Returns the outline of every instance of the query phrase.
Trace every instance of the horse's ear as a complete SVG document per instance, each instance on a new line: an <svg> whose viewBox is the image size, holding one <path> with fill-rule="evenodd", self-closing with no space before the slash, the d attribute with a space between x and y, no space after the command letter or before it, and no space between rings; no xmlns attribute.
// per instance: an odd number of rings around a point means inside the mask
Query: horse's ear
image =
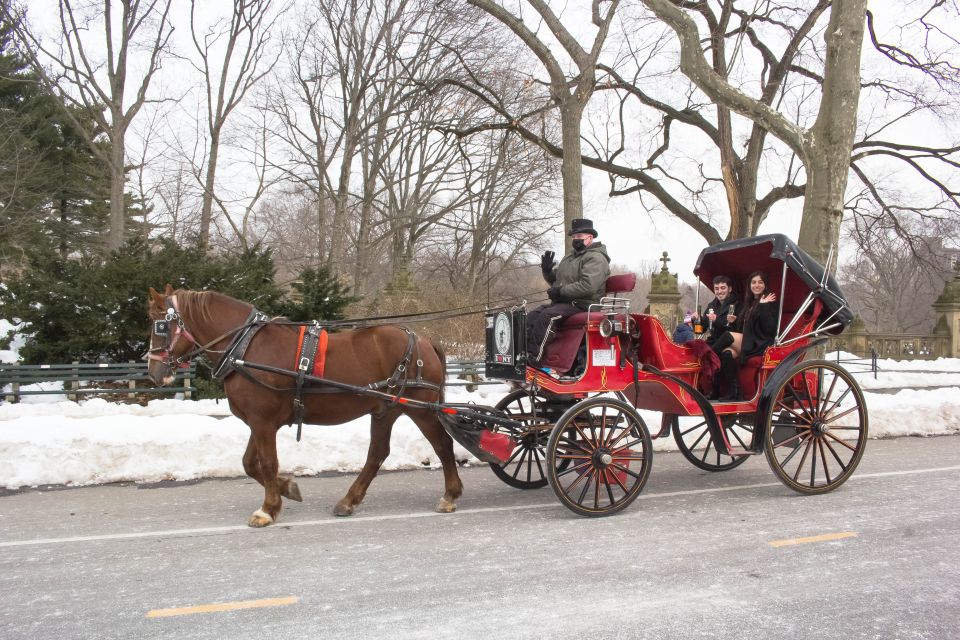
<svg viewBox="0 0 960 640"><path fill-rule="evenodd" d="M157 292L153 287L149 287L149 294L151 299L154 303L160 307L163 307L165 303L165 299L164 296Z"/></svg>
<svg viewBox="0 0 960 640"><path fill-rule="evenodd" d="M175 290L173 288L168 282L165 287L164 295L168 296L173 295Z"/></svg>

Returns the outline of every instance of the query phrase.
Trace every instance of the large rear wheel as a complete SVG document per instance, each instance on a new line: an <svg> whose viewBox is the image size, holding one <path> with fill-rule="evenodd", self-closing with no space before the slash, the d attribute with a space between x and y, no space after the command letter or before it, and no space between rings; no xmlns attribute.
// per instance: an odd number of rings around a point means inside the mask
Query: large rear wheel
<svg viewBox="0 0 960 640"><path fill-rule="evenodd" d="M547 472L550 485L562 503L576 513L586 516L604 516L616 513L627 507L641 492L649 476L652 464L652 442L645 423L633 407L623 401L606 397L595 397L577 403L563 414L554 427L547 445Z"/></svg>
<svg viewBox="0 0 960 640"><path fill-rule="evenodd" d="M538 489L547 485L545 457L545 449L552 425L546 417L547 407L545 397L539 394L531 395L526 389L520 389L510 393L497 403L496 408L502 411L508 418L522 423L522 427L508 433L517 440L517 445L508 460L504 464L489 463L492 470L497 477L510 486L520 489Z"/></svg>
<svg viewBox="0 0 960 640"><path fill-rule="evenodd" d="M681 426L679 419L675 414L672 418L672 432L679 449L686 459L699 468L709 471L723 471L735 468L751 457L747 455L733 456L720 453L707 426L707 422L702 416L686 422ZM743 414L717 416L731 446L744 449L748 449L752 440L754 427L750 419L754 416Z"/></svg>
<svg viewBox="0 0 960 640"><path fill-rule="evenodd" d="M829 492L844 483L853 473L862 458L868 435L868 416L862 391L849 372L838 365L827 361L809 361L794 365L786 379L773 393L774 403L765 418L765 455L773 471L784 484L798 492L806 494L819 494Z"/></svg>

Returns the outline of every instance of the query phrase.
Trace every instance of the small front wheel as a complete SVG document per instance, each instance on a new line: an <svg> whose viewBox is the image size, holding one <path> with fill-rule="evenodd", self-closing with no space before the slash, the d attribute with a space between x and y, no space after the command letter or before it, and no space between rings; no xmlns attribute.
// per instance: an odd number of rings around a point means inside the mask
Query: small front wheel
<svg viewBox="0 0 960 640"><path fill-rule="evenodd" d="M500 410L509 418L521 423L522 427L511 431L510 435L516 439L517 445L509 459L502 464L489 463L492 470L499 479L512 487L520 489L538 489L547 485L545 470L545 447L550 431L550 425L545 417L547 410L545 397L521 389L512 392L497 403L496 408Z"/></svg>
<svg viewBox="0 0 960 640"><path fill-rule="evenodd" d="M547 475L550 485L562 503L577 514L594 517L612 515L627 507L641 492L650 474L652 463L652 441L645 423L633 407L626 402L608 397L595 397L580 402L566 411L557 422L547 444Z"/></svg>
<svg viewBox="0 0 960 640"><path fill-rule="evenodd" d="M784 484L798 492L806 494L819 494L829 492L844 483L853 473L861 459L867 442L868 424L866 405L861 389L850 373L838 365L827 361L809 361L794 365L786 379L773 392L774 401L765 418L765 455L773 471Z"/></svg>

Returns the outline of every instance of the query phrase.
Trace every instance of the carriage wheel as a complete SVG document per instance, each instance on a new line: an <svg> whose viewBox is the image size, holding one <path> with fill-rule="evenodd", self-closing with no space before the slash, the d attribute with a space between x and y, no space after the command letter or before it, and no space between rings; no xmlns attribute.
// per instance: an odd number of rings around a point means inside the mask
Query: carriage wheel
<svg viewBox="0 0 960 640"><path fill-rule="evenodd" d="M538 489L547 485L545 451L551 425L544 422L545 408L545 398L540 395L531 395L527 390L521 389L512 392L499 401L495 407L502 411L508 417L521 423L526 427L511 433L518 443L511 456L504 464L489 463L495 475L508 485L520 489Z"/></svg>
<svg viewBox="0 0 960 640"><path fill-rule="evenodd" d="M554 427L547 445L547 476L552 488L562 503L577 514L588 516L604 516L613 514L627 507L640 493L649 476L652 464L652 442L645 423L633 407L625 402L607 397L595 397L580 402L566 411Z"/></svg>
<svg viewBox="0 0 960 640"><path fill-rule="evenodd" d="M785 485L805 495L825 493L838 487L850 477L862 458L868 435L868 420L864 397L858 384L844 368L826 361L808 361L794 366L788 377L772 395L776 399L765 421L765 455L774 472Z"/></svg>
<svg viewBox="0 0 960 640"><path fill-rule="evenodd" d="M686 459L696 466L707 471L723 471L735 468L745 462L750 457L746 455L730 456L719 452L710 433L705 419L700 418L692 425L680 426L678 416L672 415L672 432L679 449ZM747 421L753 416L746 413L718 416L728 441L734 447L748 449L752 440L754 427Z"/></svg>

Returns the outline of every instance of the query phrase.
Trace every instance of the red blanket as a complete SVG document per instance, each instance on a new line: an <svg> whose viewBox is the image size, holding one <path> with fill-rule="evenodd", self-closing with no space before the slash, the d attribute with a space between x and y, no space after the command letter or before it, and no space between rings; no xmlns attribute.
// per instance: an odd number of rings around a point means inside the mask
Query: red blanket
<svg viewBox="0 0 960 640"><path fill-rule="evenodd" d="M692 348L700 364L700 374L698 384L699 390L705 394L710 394L713 390L714 379L720 367L719 357L704 340L694 340L685 344Z"/></svg>

